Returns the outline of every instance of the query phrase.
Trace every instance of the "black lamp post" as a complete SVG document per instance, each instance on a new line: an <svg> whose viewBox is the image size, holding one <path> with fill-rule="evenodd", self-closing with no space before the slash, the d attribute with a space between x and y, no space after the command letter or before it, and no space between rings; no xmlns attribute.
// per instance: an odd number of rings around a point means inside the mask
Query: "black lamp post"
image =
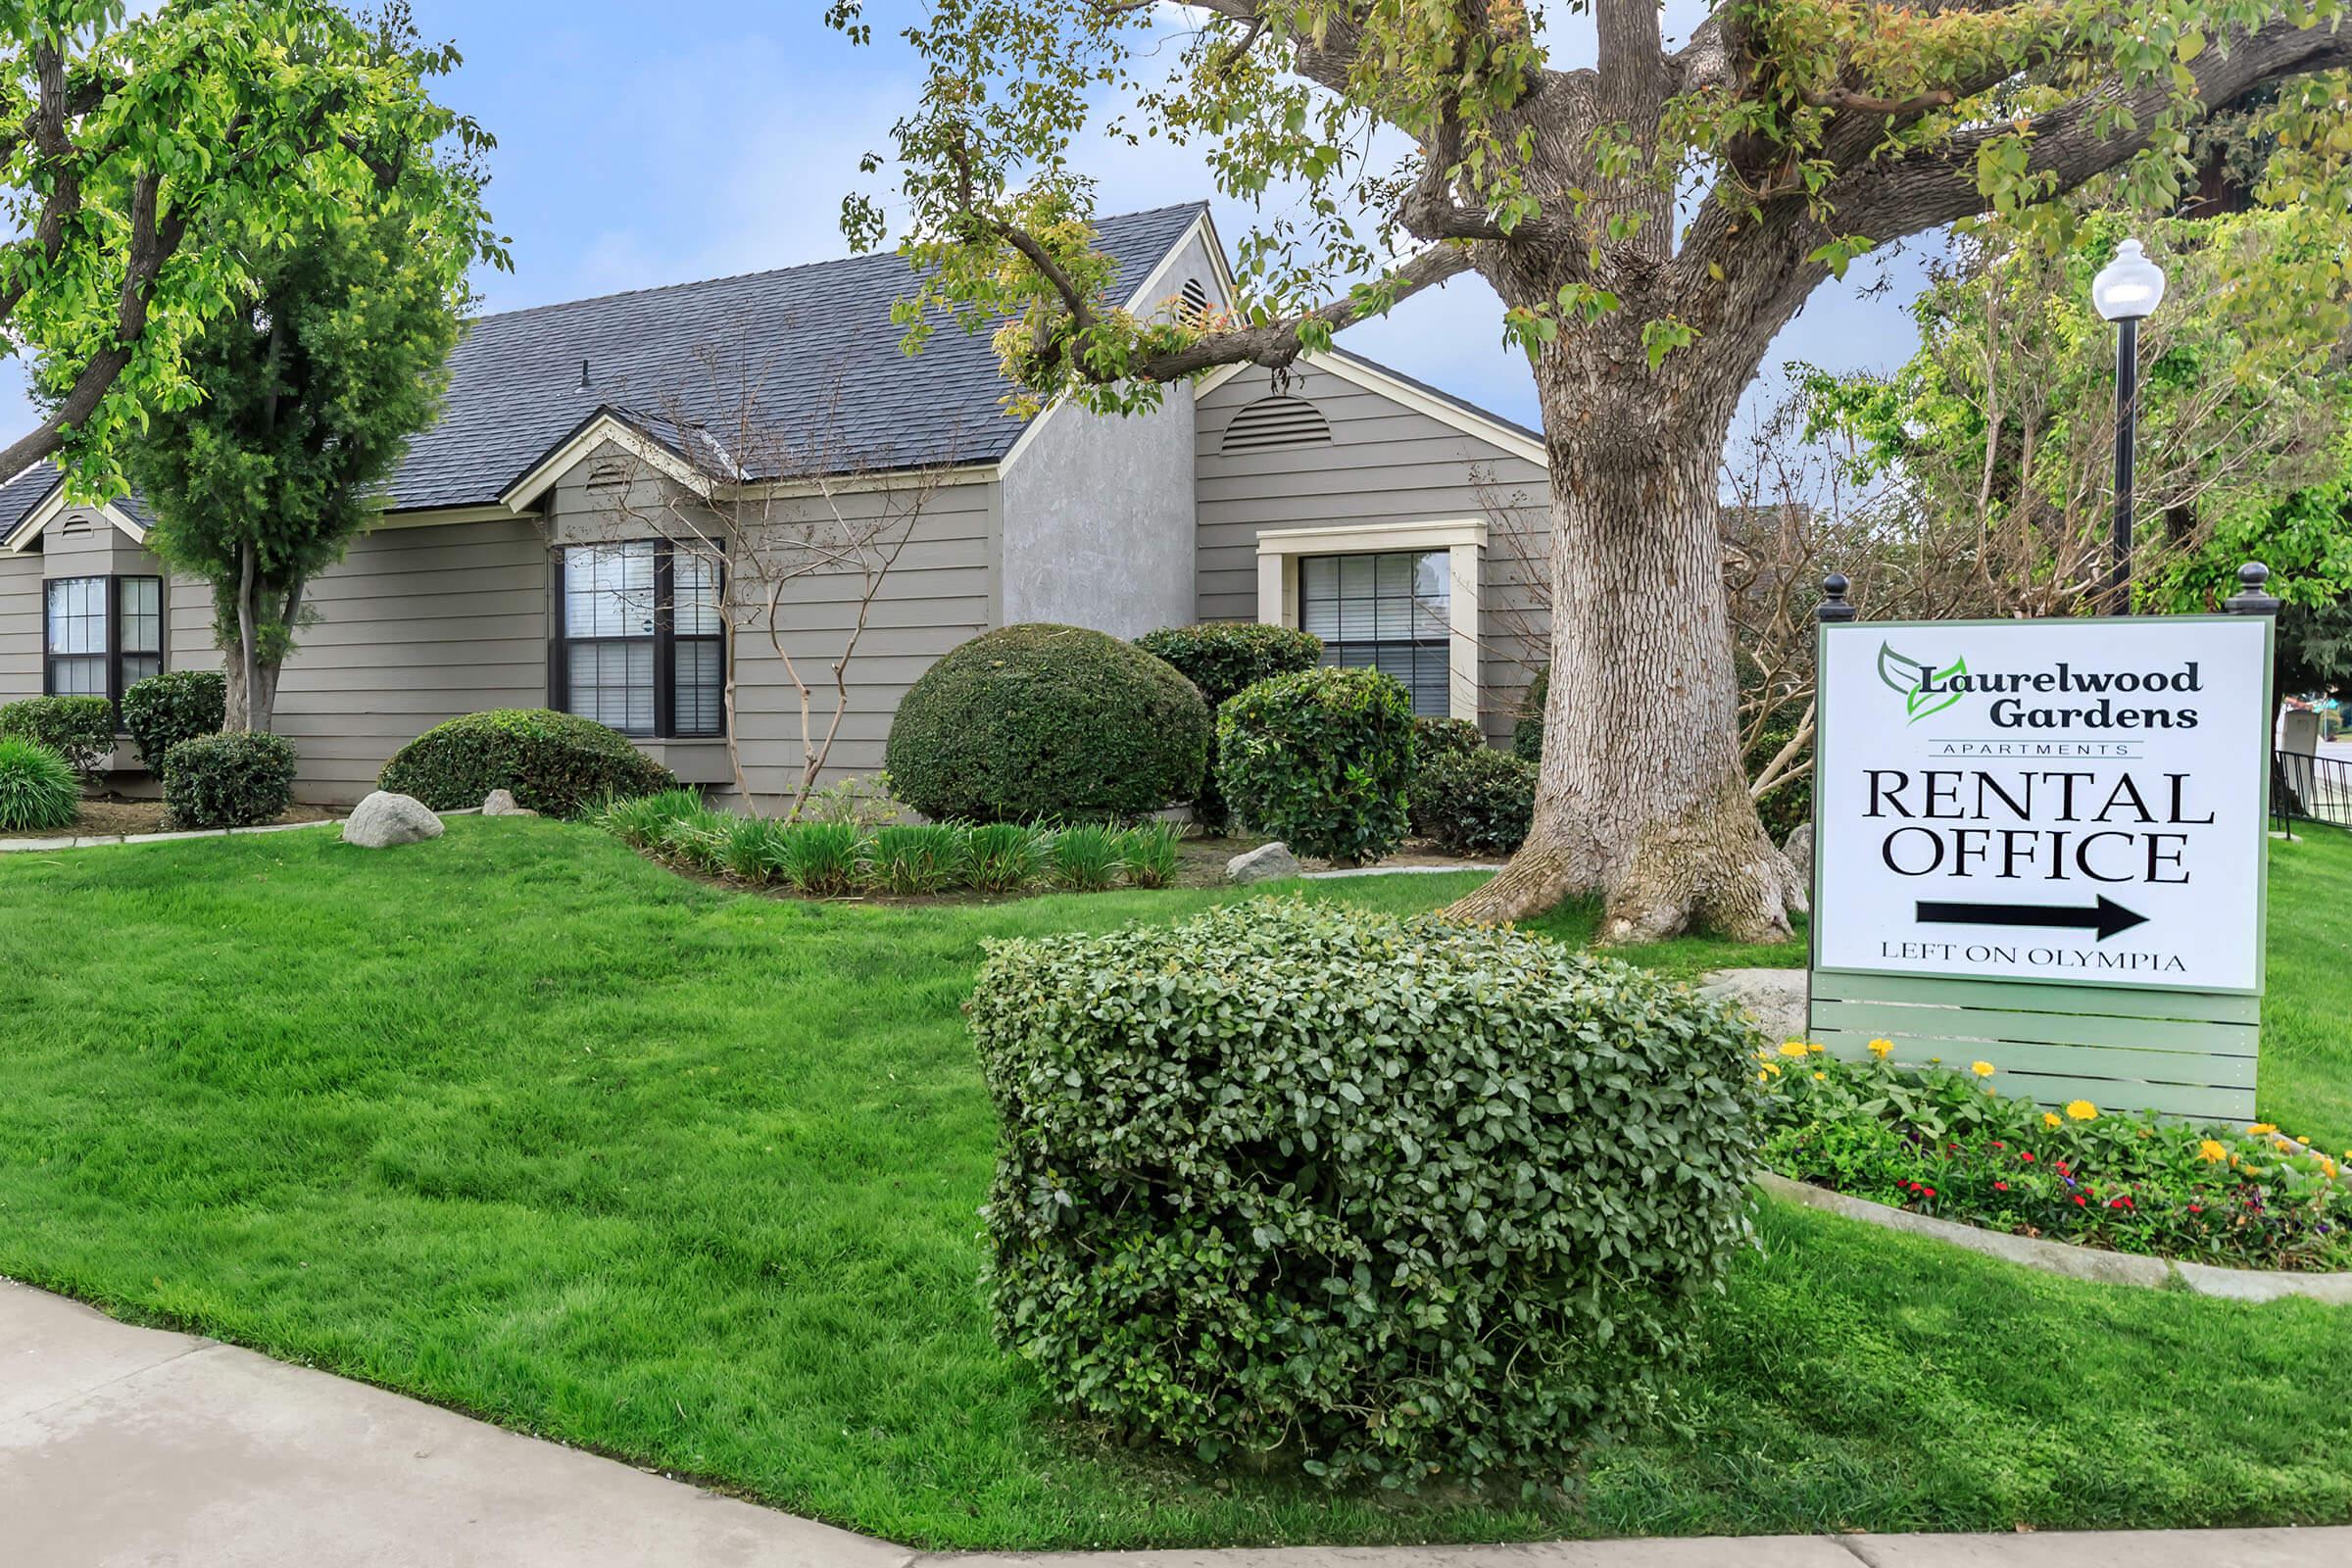
<svg viewBox="0 0 2352 1568"><path fill-rule="evenodd" d="M2094 305L2103 318L2118 323L2116 440L2112 556L2102 608L2109 614L2129 614L2132 549L2135 444L2138 387L2137 324L2157 308L2165 294L2166 275L2145 254L2137 239L2125 239L2113 261L2095 276L2093 287Z"/></svg>

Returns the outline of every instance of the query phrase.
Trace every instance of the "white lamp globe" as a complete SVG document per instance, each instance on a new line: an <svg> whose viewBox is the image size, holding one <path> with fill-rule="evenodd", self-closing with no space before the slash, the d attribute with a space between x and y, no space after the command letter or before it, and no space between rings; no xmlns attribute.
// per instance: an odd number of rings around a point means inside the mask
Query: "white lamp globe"
<svg viewBox="0 0 2352 1568"><path fill-rule="evenodd" d="M2128 238L2120 244L2115 259L2094 277L2093 298L2098 315L2110 321L2144 318L2152 314L2164 297L2167 282L2163 270L2147 258L2139 241Z"/></svg>

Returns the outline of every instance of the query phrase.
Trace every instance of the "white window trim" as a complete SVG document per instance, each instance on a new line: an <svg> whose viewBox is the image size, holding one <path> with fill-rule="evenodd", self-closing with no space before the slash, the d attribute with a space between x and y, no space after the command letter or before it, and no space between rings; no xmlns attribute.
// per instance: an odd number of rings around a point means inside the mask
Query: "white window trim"
<svg viewBox="0 0 2352 1568"><path fill-rule="evenodd" d="M1260 623L1298 626L1298 561L1310 556L1447 550L1449 560L1449 706L1451 717L1477 722L1480 716L1480 598L1481 564L1489 533L1485 519L1449 519L1387 524L1261 530L1257 536L1258 582L1257 616Z"/></svg>

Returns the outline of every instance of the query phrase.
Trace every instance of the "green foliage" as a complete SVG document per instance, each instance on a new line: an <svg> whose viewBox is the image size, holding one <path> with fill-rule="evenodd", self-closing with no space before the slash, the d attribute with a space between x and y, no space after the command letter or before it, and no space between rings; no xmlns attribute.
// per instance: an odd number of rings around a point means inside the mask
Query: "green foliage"
<svg viewBox="0 0 2352 1568"><path fill-rule="evenodd" d="M1164 662L1101 632L1070 626L1032 624L1002 628L966 642L936 662L901 700L887 746L888 772L901 798L928 817L992 822L1123 819L1146 815L1194 795L1200 785L1210 736L1207 710L1191 683Z"/></svg>
<svg viewBox="0 0 2352 1568"><path fill-rule="evenodd" d="M1458 856L1510 856L1521 847L1532 823L1537 776L1536 764L1482 746L1473 751L1445 753L1421 764L1410 790L1410 816L1413 833Z"/></svg>
<svg viewBox="0 0 2352 1568"><path fill-rule="evenodd" d="M0 734L0 832L17 833L64 828L74 824L79 810L80 787L75 771L57 752L35 741L12 734Z"/></svg>
<svg viewBox="0 0 2352 1568"><path fill-rule="evenodd" d="M1511 748L1514 755L1527 761L1541 763L1543 749L1549 672L1547 667L1537 672L1525 694L1519 714L1514 725Z"/></svg>
<svg viewBox="0 0 2352 1568"><path fill-rule="evenodd" d="M1069 891L1102 891L1118 885L1125 866L1122 853L1126 842L1124 831L1099 824L1084 824L1055 831L1046 843L1046 872L1053 886Z"/></svg>
<svg viewBox="0 0 2352 1568"><path fill-rule="evenodd" d="M1369 668L1319 667L1258 683L1220 707L1218 721L1219 785L1237 814L1253 828L1281 839L1296 853L1356 865L1380 858L1401 843L1407 827L1407 791L1415 769L1414 723L1409 696L1390 675Z"/></svg>
<svg viewBox="0 0 2352 1568"><path fill-rule="evenodd" d="M1484 734L1474 721L1449 717L1425 717L1414 719L1416 756L1424 765L1441 756L1457 756L1487 749Z"/></svg>
<svg viewBox="0 0 2352 1568"><path fill-rule="evenodd" d="M902 896L937 894L963 884L968 856L965 831L950 824L885 825L876 831L870 858L876 885L885 892Z"/></svg>
<svg viewBox="0 0 2352 1568"><path fill-rule="evenodd" d="M3 265L11 281L8 328L35 351L35 393L62 431L71 491L80 497L123 490L122 442L152 419L193 407L205 392L190 368L196 336L249 306L261 269L352 215L398 209L401 244L452 258L459 273L472 256L507 266L505 246L488 228L472 160L492 144L475 122L433 102L425 83L455 68L455 50L419 44L398 12L364 23L338 8L296 0L221 0L145 8L137 17L105 0L65 0L0 9L0 120L29 122L44 63L65 91L63 144L24 134L7 140L0 174L24 220ZM151 199L160 244L139 243L142 198ZM33 236L44 208L62 239L51 249Z"/></svg>
<svg viewBox="0 0 2352 1568"><path fill-rule="evenodd" d="M2218 1129L2142 1112L2117 1112L2081 1100L2054 1108L1997 1092L1998 1073L1931 1065L1914 1070L1892 1064L1891 1055L1862 1063L1839 1062L1794 1040L1762 1054L1766 1163L1786 1176L1965 1223L2082 1245L2242 1267L2329 1270L2352 1269L2352 1188L2333 1154L2288 1137L2268 1123Z"/></svg>
<svg viewBox="0 0 2352 1568"><path fill-rule="evenodd" d="M1323 644L1318 637L1298 629L1258 623L1215 622L1153 631L1136 640L1137 646L1170 663L1200 689L1212 715L1223 703L1258 681L1314 667L1322 658ZM1195 823L1205 833L1222 833L1228 825L1229 810L1217 785L1213 733L1200 787L1192 805Z"/></svg>
<svg viewBox="0 0 2352 1568"><path fill-rule="evenodd" d="M156 516L147 546L178 570L204 579L214 591L216 642L234 660L240 658L242 628L251 628L260 669L275 669L292 649L304 586L342 555L381 505L380 488L400 463L412 436L439 416L477 247L479 171L465 159L438 156L429 142L396 149L399 182L347 209L321 212L285 237L263 231L241 237L246 286L234 309L211 318L185 348L185 372L196 397L155 413L123 450L125 471ZM416 36L404 16L368 44L376 68L421 78Z"/></svg>
<svg viewBox="0 0 2352 1568"><path fill-rule="evenodd" d="M194 830L254 825L272 821L291 806L296 762L294 748L282 738L266 732L229 732L180 741L166 753L161 772L164 800L170 819L179 829Z"/></svg>
<svg viewBox="0 0 2352 1568"><path fill-rule="evenodd" d="M1136 888L1156 889L1173 885L1179 871L1182 831L1177 825L1167 822L1148 822L1127 830L1121 837L1118 855L1129 883Z"/></svg>
<svg viewBox="0 0 2352 1568"><path fill-rule="evenodd" d="M1655 1411L1668 1370L1743 1236L1753 1149L1751 1039L1732 1012L1652 976L1515 932L1259 900L1170 926L992 944L968 1011L1003 1138L987 1214L996 1325L1056 1397L1088 1415L1215 1459L1291 1449L1314 1475L1394 1485L1512 1475L1557 1483L1586 1444L1619 1435Z"/></svg>
<svg viewBox="0 0 2352 1568"><path fill-rule="evenodd" d="M18 700L0 707L0 736L13 736L35 742L62 757L75 772L87 778L102 770L115 750L116 723L113 706L106 698L95 696L47 696Z"/></svg>
<svg viewBox="0 0 2352 1568"><path fill-rule="evenodd" d="M1137 646L1171 664L1197 686L1212 709L1256 682L1313 667L1322 659L1323 645L1319 637L1296 628L1250 622L1212 622L1153 631L1135 640Z"/></svg>
<svg viewBox="0 0 2352 1568"><path fill-rule="evenodd" d="M1003 894L1020 891L1036 879L1041 859L1040 833L1026 824L1003 822L986 824L970 829L966 837L966 859L968 884L973 890L988 894Z"/></svg>
<svg viewBox="0 0 2352 1568"><path fill-rule="evenodd" d="M705 809L699 792L675 787L645 796L607 798L588 816L594 824L636 850L659 847L669 824Z"/></svg>
<svg viewBox="0 0 2352 1568"><path fill-rule="evenodd" d="M806 821L763 825L769 828L767 863L790 889L809 898L843 897L860 885L865 873L866 836L852 823Z"/></svg>
<svg viewBox="0 0 2352 1568"><path fill-rule="evenodd" d="M508 789L522 807L552 815L574 816L606 798L651 795L676 786L669 770L644 757L619 733L588 719L548 710L494 710L462 716L431 728L395 754L379 775L379 788L412 796L437 811L477 808L493 789Z"/></svg>
<svg viewBox="0 0 2352 1568"><path fill-rule="evenodd" d="M124 691L122 702L122 723L137 745L142 763L153 771L172 747L181 741L220 732L225 720L225 678L220 672L206 670L169 670L133 683Z"/></svg>

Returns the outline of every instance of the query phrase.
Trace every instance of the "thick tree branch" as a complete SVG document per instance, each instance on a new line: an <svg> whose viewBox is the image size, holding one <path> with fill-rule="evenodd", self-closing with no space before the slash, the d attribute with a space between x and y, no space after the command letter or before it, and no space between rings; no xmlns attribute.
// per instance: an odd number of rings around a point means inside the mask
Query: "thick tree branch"
<svg viewBox="0 0 2352 1568"><path fill-rule="evenodd" d="M1884 242L1978 215L1985 205L1976 177L1978 154L1987 143L2016 132L2005 124L1968 130L1933 147L1859 168L1836 181L1827 192L1838 230ZM2167 84L2158 81L2130 92L2114 84L2086 92L2037 120L2032 128L2030 172L2054 175L2065 190L2119 166L2140 151L2171 102ZM2352 28L2298 26L2278 19L2220 49L2209 50L2191 66L2200 102L2208 108L2231 102L2256 87L2296 75L2352 67ZM2139 134L2102 136L2099 122L2119 104L2142 129Z"/></svg>
<svg viewBox="0 0 2352 1568"><path fill-rule="evenodd" d="M1176 351L1150 360L1130 372L1138 378L1161 382L1177 380L1221 365L1250 363L1281 368L1293 363L1302 350L1301 329L1309 322L1318 322L1335 333L1377 312L1372 301L1352 294L1290 320L1215 333ZM1394 304L1473 269L1469 247L1446 243L1419 253L1390 274L1389 303Z"/></svg>

